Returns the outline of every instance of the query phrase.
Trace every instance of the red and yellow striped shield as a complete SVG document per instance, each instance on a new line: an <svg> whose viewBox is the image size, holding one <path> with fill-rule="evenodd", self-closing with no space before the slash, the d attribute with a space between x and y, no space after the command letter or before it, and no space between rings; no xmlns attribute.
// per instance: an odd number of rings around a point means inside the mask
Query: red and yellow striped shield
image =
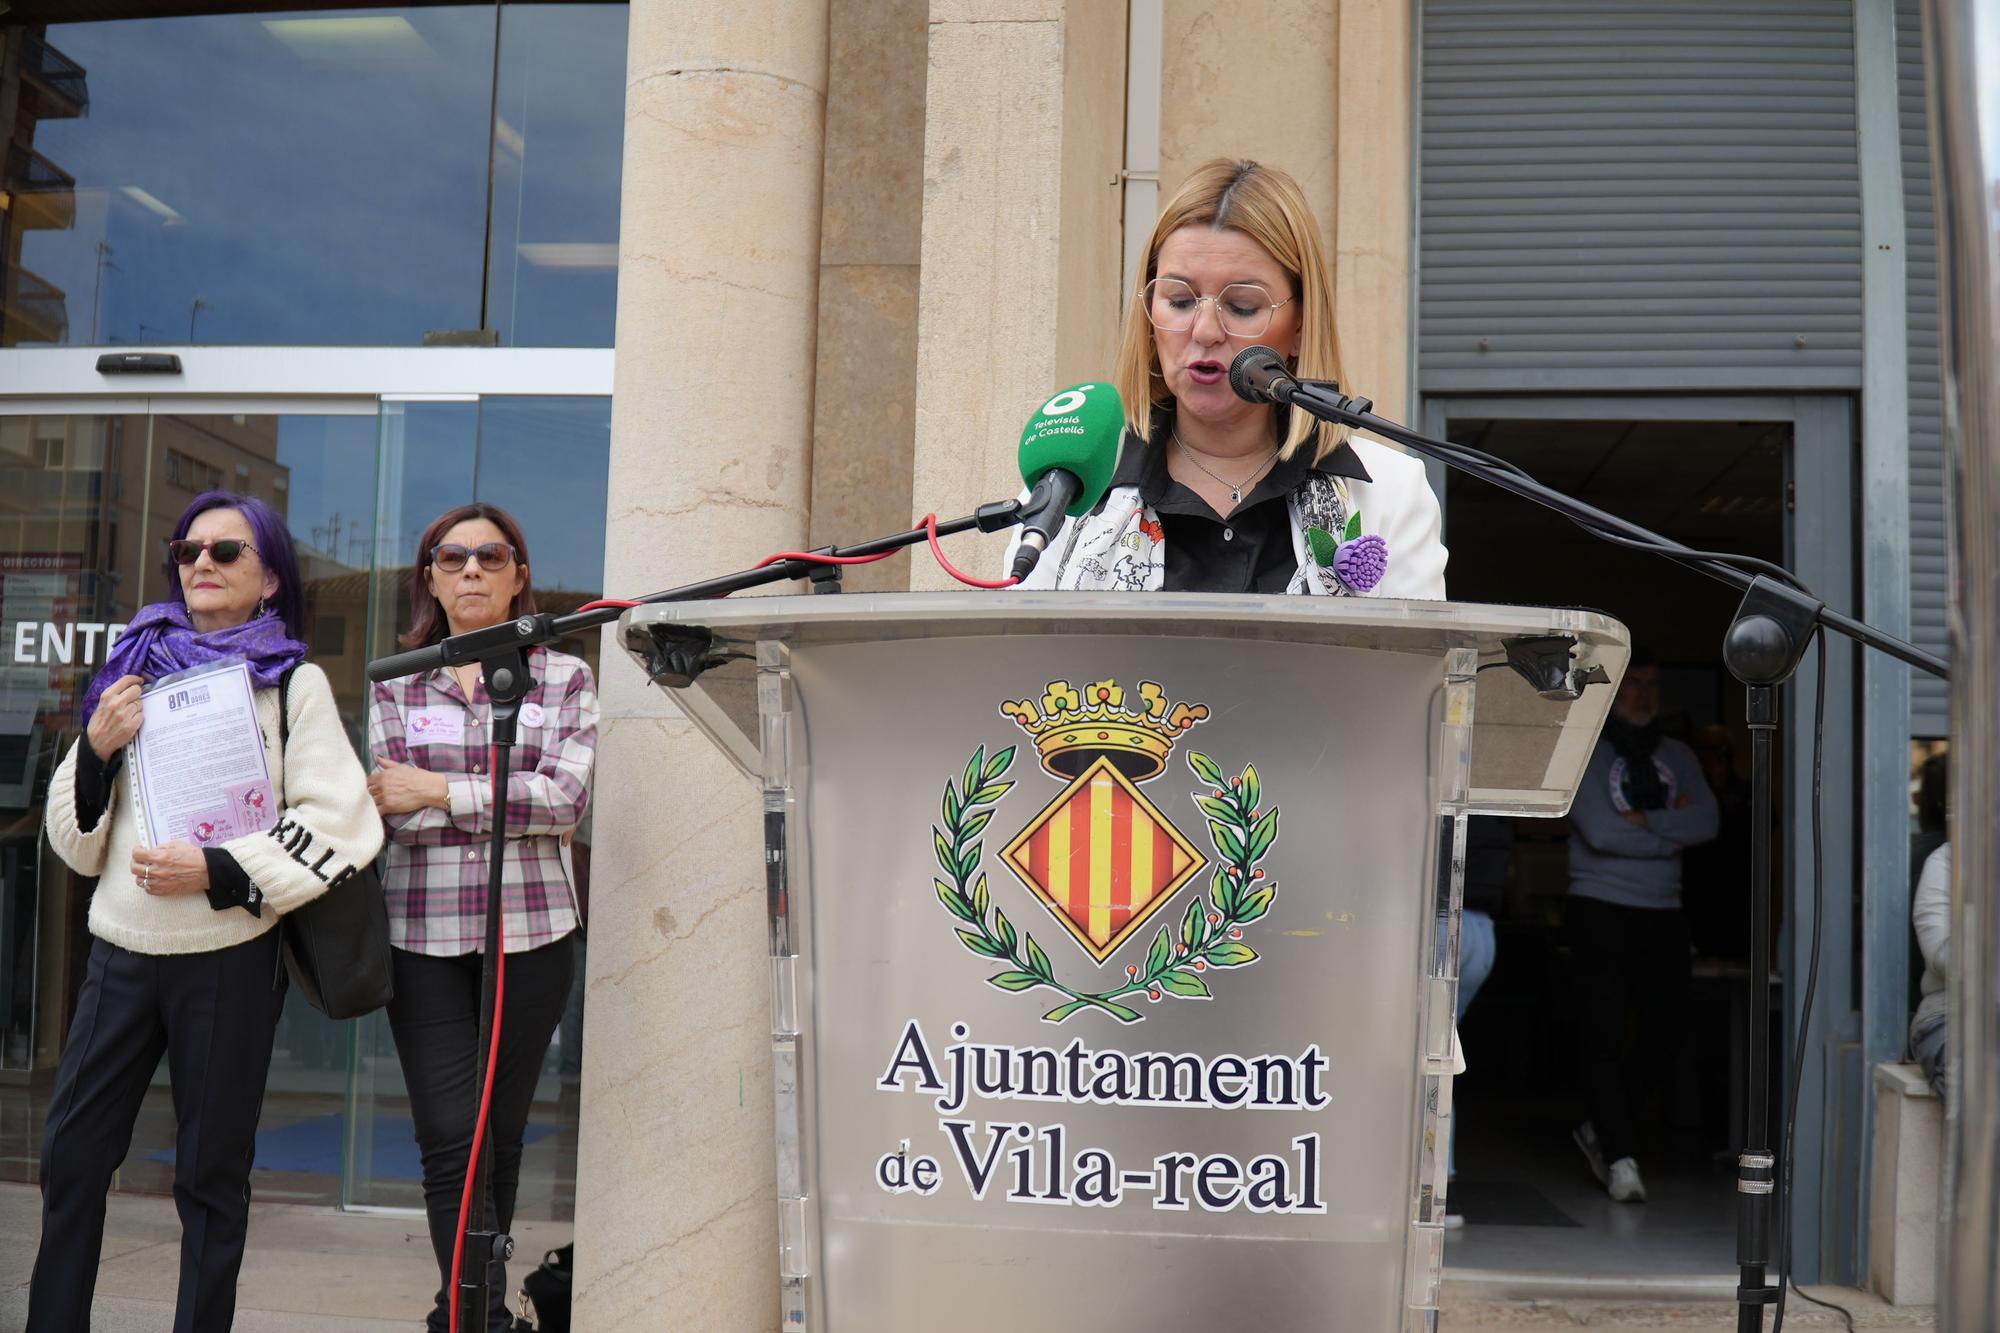
<svg viewBox="0 0 2000 1333"><path fill-rule="evenodd" d="M1101 965L1203 867L1204 857L1108 758L1098 757L1002 851L1002 859L1049 908L1090 956Z"/></svg>

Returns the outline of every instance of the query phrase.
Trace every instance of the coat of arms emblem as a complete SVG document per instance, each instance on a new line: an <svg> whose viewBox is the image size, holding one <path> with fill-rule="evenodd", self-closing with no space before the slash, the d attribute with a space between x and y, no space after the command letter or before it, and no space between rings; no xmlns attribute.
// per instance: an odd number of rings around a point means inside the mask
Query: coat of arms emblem
<svg viewBox="0 0 2000 1333"><path fill-rule="evenodd" d="M1184 763L1203 788L1192 793L1216 854L1205 893L1196 892L1175 918L1168 905L1212 863L1141 789L1169 772L1174 744L1210 714L1205 704L1170 704L1158 682L1141 682L1130 705L1121 685L1107 679L1078 688L1058 679L1035 701L1004 702L999 709L1033 741L1043 769L1065 785L999 852L1000 859L1094 965L1102 969L1156 918L1164 917L1143 960L1126 962L1106 987L1073 986L1059 978L1046 951L993 901L979 838L1015 782L1006 778L1017 756L1012 745L990 756L980 746L962 773L946 782L933 844L942 875L933 882L940 902L960 922L956 932L967 951L1008 965L987 981L1007 991L1049 990L1064 997L1043 1019L1056 1024L1090 1008L1129 1024L1142 1020L1139 1000L1212 999L1208 973L1254 963L1259 954L1243 941L1245 927L1267 913L1279 888L1261 865L1277 840L1279 810L1266 799L1254 764L1231 778L1206 754L1190 750Z"/></svg>

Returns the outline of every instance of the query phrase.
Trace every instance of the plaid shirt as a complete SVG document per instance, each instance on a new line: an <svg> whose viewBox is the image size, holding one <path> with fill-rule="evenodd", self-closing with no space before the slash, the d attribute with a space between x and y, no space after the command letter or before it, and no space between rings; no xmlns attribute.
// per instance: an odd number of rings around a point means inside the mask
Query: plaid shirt
<svg viewBox="0 0 2000 1333"><path fill-rule="evenodd" d="M483 949L491 831L490 702L481 683L470 702L448 669L373 685L369 744L373 755L445 775L449 780L449 806L383 817L389 837L384 879L392 944L415 953L456 956ZM528 656L534 685L522 705L510 766L503 892L505 949L514 953L550 944L576 929L579 921L560 836L575 828L588 806L599 709L591 670L577 657L536 647ZM432 739L411 736L412 720L421 712L417 730L433 732Z"/></svg>

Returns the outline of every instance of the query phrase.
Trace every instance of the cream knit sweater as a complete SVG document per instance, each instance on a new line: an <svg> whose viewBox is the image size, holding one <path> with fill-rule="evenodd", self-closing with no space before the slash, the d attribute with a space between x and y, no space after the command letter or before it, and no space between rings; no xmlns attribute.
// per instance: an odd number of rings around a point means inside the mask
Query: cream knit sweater
<svg viewBox="0 0 2000 1333"><path fill-rule="evenodd" d="M237 906L217 911L203 893L155 897L142 890L129 869L139 827L130 786L130 764L118 766L106 809L90 832L78 828L75 789L78 753L74 745L51 779L46 806L46 830L53 849L77 873L99 879L87 916L91 933L117 946L142 954L180 954L210 951L241 944L274 928L280 916L321 894L356 867L372 862L383 841L382 824L367 791L364 772L343 730L328 680L321 668L306 663L296 670L290 682L289 755L280 752L278 720L279 689L260 689L254 698L271 773L285 801L277 827L223 844L263 896L266 907L259 916Z"/></svg>

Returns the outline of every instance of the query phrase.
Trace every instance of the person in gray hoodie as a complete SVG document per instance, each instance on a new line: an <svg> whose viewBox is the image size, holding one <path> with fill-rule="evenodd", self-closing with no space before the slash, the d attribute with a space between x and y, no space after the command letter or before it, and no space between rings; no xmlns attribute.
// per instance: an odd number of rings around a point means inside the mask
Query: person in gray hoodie
<svg viewBox="0 0 2000 1333"><path fill-rule="evenodd" d="M1925 965L1920 981L1921 999L1912 1019L1909 1039L1912 1057L1922 1067L1935 1093L1945 1098L1949 1064L1947 1052L1949 989L1951 847L1948 841L1932 851L1923 866L1912 902L1913 924Z"/></svg>
<svg viewBox="0 0 2000 1333"><path fill-rule="evenodd" d="M1589 1115L1572 1133L1600 1184L1619 1202L1643 1202L1646 1195L1636 1158L1638 1117L1650 1093L1672 1073L1692 975L1690 929L1682 907L1682 850L1716 837L1719 809L1693 749L1659 733L1660 675L1652 655L1636 648L1570 811L1569 884L1566 917L1580 1026L1582 1087ZM1627 1036L1636 1025L1636 1046Z"/></svg>

